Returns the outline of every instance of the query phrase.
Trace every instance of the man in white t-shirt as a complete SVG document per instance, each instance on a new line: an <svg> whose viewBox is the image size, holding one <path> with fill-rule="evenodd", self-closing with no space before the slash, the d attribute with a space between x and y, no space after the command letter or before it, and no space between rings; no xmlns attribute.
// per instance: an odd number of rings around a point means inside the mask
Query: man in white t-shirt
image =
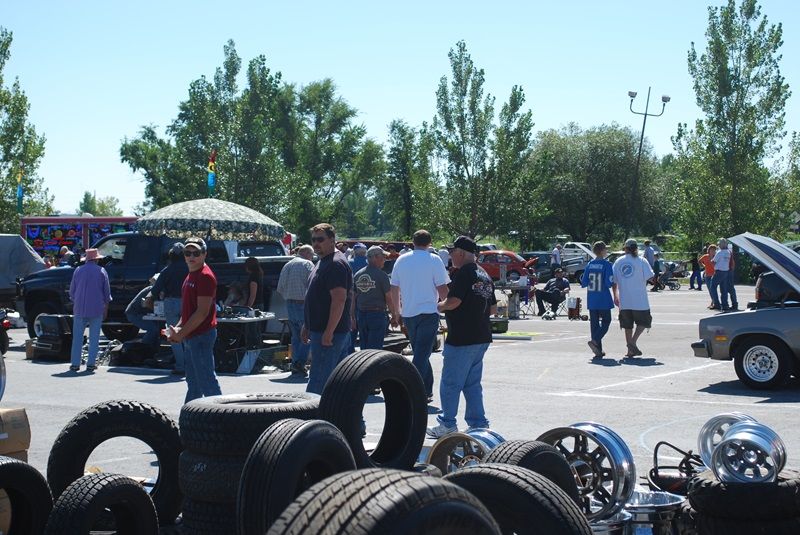
<svg viewBox="0 0 800 535"><path fill-rule="evenodd" d="M442 246L438 251L439 256L442 261L445 268L449 268L451 260L449 251L446 246Z"/></svg>
<svg viewBox="0 0 800 535"><path fill-rule="evenodd" d="M643 355L637 345L638 338L644 330L651 327L652 321L646 287L647 282L654 277L654 272L646 260L638 256L638 246L636 240L629 239L624 244L625 255L616 260L613 266L613 279L617 285L619 295L615 300L615 304L620 307L619 317L620 327L624 329L628 352L625 357L633 357Z"/></svg>
<svg viewBox="0 0 800 535"><path fill-rule="evenodd" d="M714 265L713 284L719 287L720 297L720 305L723 312L738 309L738 305L734 287L733 286L733 270L732 253L726 239L720 238L718 241L718 249L711 261ZM732 301L732 307L729 306L729 296Z"/></svg>
<svg viewBox="0 0 800 535"><path fill-rule="evenodd" d="M413 234L414 251L401 256L395 262L391 276L392 302L400 304L402 320L408 332L408 336L413 353L413 363L422 377L429 403L433 395L433 373L429 360L439 328L439 313L437 308L439 301L447 298L450 279L443 263L439 256L428 251L432 238L427 230L419 230Z"/></svg>
<svg viewBox="0 0 800 535"><path fill-rule="evenodd" d="M562 245L558 242L551 253L551 270L554 272L556 268L561 268L562 262L561 254L562 249Z"/></svg>

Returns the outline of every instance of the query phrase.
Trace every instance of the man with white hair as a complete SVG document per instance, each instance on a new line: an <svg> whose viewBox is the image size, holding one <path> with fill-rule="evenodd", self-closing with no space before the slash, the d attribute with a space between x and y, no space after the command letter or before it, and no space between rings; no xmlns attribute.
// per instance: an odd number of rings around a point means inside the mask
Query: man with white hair
<svg viewBox="0 0 800 535"><path fill-rule="evenodd" d="M616 260L613 266L613 279L617 286L619 295L615 297L615 304L620 308L619 317L620 326L625 332L627 350L626 357L633 357L643 355L637 345L637 341L644 330L651 327L652 321L646 287L647 281L653 279L655 275L649 263L638 255L638 245L636 240L628 239L624 245L625 254Z"/></svg>
<svg viewBox="0 0 800 535"><path fill-rule="evenodd" d="M304 322L304 302L309 283L309 277L314 266L312 261L314 253L312 246L308 245L303 245L298 248L297 256L283 266L279 278L277 290L286 302L287 313L291 336L292 358L292 364L291 369L292 373L305 376L306 372L305 368L309 351L309 345L302 342L301 333Z"/></svg>

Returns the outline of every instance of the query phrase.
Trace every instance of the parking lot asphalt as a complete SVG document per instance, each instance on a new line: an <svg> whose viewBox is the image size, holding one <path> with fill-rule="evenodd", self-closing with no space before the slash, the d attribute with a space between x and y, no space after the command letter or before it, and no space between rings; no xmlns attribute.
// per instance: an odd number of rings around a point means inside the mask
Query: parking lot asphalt
<svg viewBox="0 0 800 535"><path fill-rule="evenodd" d="M639 339L643 357L624 359L625 346L623 333L614 323L604 343L607 356L600 362L593 361L588 345L589 323L560 317L553 321L532 318L510 321L510 330L531 340L497 340L485 355L483 384L486 410L493 429L508 439L534 439L546 430L588 420L605 424L622 436L633 452L640 476L652 467L652 451L657 442L665 440L685 449L695 449L700 426L712 415L739 410L774 428L786 443L789 466L800 466L800 431L793 420L800 415L800 382L795 379L778 391L753 391L738 383L732 363L695 358L689 344L697 339L699 319L708 315L708 293L684 289L650 294L653 328ZM38 362L24 360L25 329L13 329L11 350L6 355L8 383L1 407L26 407L32 430L29 463L45 472L50 447L63 426L78 412L98 402L120 398L141 400L155 405L177 419L186 388L183 380L160 369L103 367L93 374L68 372L68 363ZM143 445L133 446L130 440L119 439L109 443L89 461L103 470L145 476L151 462ZM303 391L306 384L284 373L243 376L220 376L223 393L283 391ZM372 397L364 410L369 432L366 441L375 441L382 427L383 406L379 397ZM753 298L753 287L736 287L742 304ZM442 361L440 352L431 358L438 387ZM434 425L438 391L430 410L429 425ZM462 399L458 427L465 428ZM661 462L674 465L675 456L667 455ZM585 293L573 284L573 295L581 296Z"/></svg>

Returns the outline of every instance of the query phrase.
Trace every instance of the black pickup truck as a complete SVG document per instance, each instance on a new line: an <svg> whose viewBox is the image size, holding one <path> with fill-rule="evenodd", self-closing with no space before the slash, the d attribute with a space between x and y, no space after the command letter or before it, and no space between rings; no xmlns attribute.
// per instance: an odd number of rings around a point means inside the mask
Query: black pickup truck
<svg viewBox="0 0 800 535"><path fill-rule="evenodd" d="M124 341L134 338L138 332L138 328L128 323L124 313L126 306L147 283L150 277L161 270L167 263L169 249L177 240L165 236L157 237L130 232L106 236L95 244L102 259L99 263L106 269L110 282L112 299L107 320L103 325L103 332L107 337ZM285 317L285 303L276 290L281 268L292 258L285 255L283 248L278 242L225 242L217 240L209 240L207 262L215 273L218 283L217 300L223 300L227 295L229 285L235 281L246 281L247 277L244 266L244 259L249 256L257 256L264 272L263 300L266 310L276 313L276 318ZM36 337L35 320L40 314L72 314L72 304L69 298L69 288L75 267L64 267L50 268L28 276L17 284L16 308L27 322L30 338ZM280 322L274 320L269 322L266 332L278 334L282 331Z"/></svg>

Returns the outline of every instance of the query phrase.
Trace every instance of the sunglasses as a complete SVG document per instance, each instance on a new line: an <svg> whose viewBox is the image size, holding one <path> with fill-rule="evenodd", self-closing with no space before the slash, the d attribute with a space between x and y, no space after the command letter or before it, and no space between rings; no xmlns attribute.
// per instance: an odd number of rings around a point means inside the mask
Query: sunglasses
<svg viewBox="0 0 800 535"><path fill-rule="evenodd" d="M187 257L199 257L204 253L201 251L197 250L191 251L193 250L184 250L184 256Z"/></svg>
<svg viewBox="0 0 800 535"><path fill-rule="evenodd" d="M322 242L326 240L328 238L325 236L312 236L311 239L312 242Z"/></svg>

